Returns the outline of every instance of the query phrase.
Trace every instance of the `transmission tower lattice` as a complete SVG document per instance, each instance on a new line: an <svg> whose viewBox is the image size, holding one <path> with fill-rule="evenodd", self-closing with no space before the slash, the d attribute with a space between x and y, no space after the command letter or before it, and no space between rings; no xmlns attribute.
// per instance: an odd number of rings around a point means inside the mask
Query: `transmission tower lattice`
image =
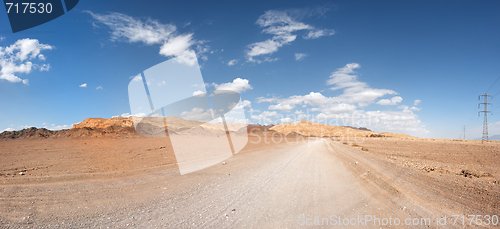
<svg viewBox="0 0 500 229"><path fill-rule="evenodd" d="M488 133L488 113L490 113L490 111L488 111L488 105L491 103L488 103L488 97L491 97L492 96L486 93L483 94L479 96L479 100L483 99L483 102L482 102L478 104L478 108L480 108L482 104L483 108L483 110L478 112L478 114L479 116L482 112L484 117L483 123L483 127L482 142L488 141L489 140Z"/></svg>

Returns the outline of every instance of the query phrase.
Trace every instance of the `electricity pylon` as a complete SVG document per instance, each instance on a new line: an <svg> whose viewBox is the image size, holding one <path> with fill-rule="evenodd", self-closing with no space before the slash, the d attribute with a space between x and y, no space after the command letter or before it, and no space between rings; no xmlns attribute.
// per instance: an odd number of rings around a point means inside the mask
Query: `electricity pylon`
<svg viewBox="0 0 500 229"><path fill-rule="evenodd" d="M488 111L488 105L491 103L488 103L488 97L491 97L492 96L486 93L483 94L479 96L479 100L481 100L482 97L484 101L478 104L478 108L480 108L482 104L483 106L483 110L478 112L478 116L479 115L482 113L483 113L484 119L483 123L483 127L482 142L488 141L488 113L490 113L490 111Z"/></svg>

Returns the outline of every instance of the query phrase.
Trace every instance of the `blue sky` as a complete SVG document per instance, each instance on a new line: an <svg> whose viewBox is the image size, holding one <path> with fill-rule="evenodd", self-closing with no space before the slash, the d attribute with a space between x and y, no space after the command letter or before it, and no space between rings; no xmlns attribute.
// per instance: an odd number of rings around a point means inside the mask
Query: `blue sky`
<svg viewBox="0 0 500 229"><path fill-rule="evenodd" d="M456 138L461 137L464 124L469 138L480 137L482 119L477 116L477 95L487 90L494 94L500 92L500 82L491 85L500 74L500 3L496 1L269 1L262 3L250 2L140 1L81 1L73 10L61 17L37 27L13 34L10 29L6 14L0 15L0 46L3 50L0 83L0 129L18 129L28 126L56 128L66 127L89 117L109 117L130 113L127 86L132 76L154 65L170 58L189 57L190 52L196 53L205 82L211 88L228 87L239 91L247 102L248 116L252 122L283 122L305 118L336 124L361 125L380 131L404 132L419 136ZM490 129L492 134L500 134L499 108L494 98ZM4 50L15 49L22 44L30 44L30 55L23 58L8 56ZM18 65L29 63L33 64L29 70L12 70L5 64L10 61ZM159 34L159 28L173 29Z"/></svg>

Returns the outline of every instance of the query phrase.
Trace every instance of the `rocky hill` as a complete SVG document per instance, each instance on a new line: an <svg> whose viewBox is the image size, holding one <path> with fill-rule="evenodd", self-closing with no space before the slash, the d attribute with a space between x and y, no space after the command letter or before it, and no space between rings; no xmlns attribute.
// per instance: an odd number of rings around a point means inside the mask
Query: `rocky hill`
<svg viewBox="0 0 500 229"><path fill-rule="evenodd" d="M52 131L44 128L40 128L30 127L32 128L27 128L22 130L16 131L7 131L0 133L0 139L7 139L26 138L46 138L52 136L53 136L56 131Z"/></svg>
<svg viewBox="0 0 500 229"><path fill-rule="evenodd" d="M155 136L164 136L166 127L168 122L168 134L205 134L209 132L215 133L224 132L220 125L210 124L176 118L147 118L136 120L132 117L119 117L115 118L88 118L81 122L76 124L70 129L54 131L43 128L37 128L33 127L17 131L6 131L0 134L0 139L48 138L53 137L126 137L138 135ZM387 137L410 138L411 136L401 134L387 133L377 133L365 128L359 128L344 126L332 126L304 121L293 124L284 124L263 126L250 124L246 128L249 133L259 132L276 133L288 136L323 137Z"/></svg>
<svg viewBox="0 0 500 229"><path fill-rule="evenodd" d="M128 118L113 118L109 119L99 118L89 118L77 124L73 124L73 128L54 131L43 128L37 128L33 127L15 131L7 131L0 133L0 139L28 139L64 137L100 137L104 136L117 137L123 137L135 135L135 131L132 120Z"/></svg>
<svg viewBox="0 0 500 229"><path fill-rule="evenodd" d="M132 118L120 117L116 117L118 118L112 118L108 119L104 118L88 118L81 122L73 125L73 129L81 129L85 128L96 129L104 129L112 127L129 128L133 128L134 124Z"/></svg>
<svg viewBox="0 0 500 229"><path fill-rule="evenodd" d="M306 121L301 121L297 123L287 124L283 124L275 125L269 129L285 135L296 134L308 137L399 137L410 138L411 136L406 135L402 134L386 133L380 133L374 132L366 128L360 128L345 126L333 126L317 123Z"/></svg>

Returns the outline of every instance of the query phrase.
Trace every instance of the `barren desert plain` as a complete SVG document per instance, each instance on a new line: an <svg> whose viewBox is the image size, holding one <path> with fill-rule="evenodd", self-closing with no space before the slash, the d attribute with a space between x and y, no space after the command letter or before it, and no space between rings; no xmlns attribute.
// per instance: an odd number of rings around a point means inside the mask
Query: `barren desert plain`
<svg viewBox="0 0 500 229"><path fill-rule="evenodd" d="M0 142L0 228L84 228L92 226L122 228L126 227L151 228L168 227L239 228L243 227L266 228L286 227L293 228L307 226L369 228L462 228L467 227L494 228L499 226L486 222L484 216L500 215L500 142L491 142L415 138L411 136L379 133L347 127L330 127L307 122L269 126L249 126L248 131L248 143L241 152L226 160L208 168L184 175L179 175L175 156L164 137L146 137L136 134L127 120L89 120L69 130L55 131L30 129L19 132L3 132ZM390 225L368 221L343 224L338 220L358 218L362 216L383 219L413 219L413 225L394 224ZM483 218L470 221L469 215L478 215Z"/></svg>

